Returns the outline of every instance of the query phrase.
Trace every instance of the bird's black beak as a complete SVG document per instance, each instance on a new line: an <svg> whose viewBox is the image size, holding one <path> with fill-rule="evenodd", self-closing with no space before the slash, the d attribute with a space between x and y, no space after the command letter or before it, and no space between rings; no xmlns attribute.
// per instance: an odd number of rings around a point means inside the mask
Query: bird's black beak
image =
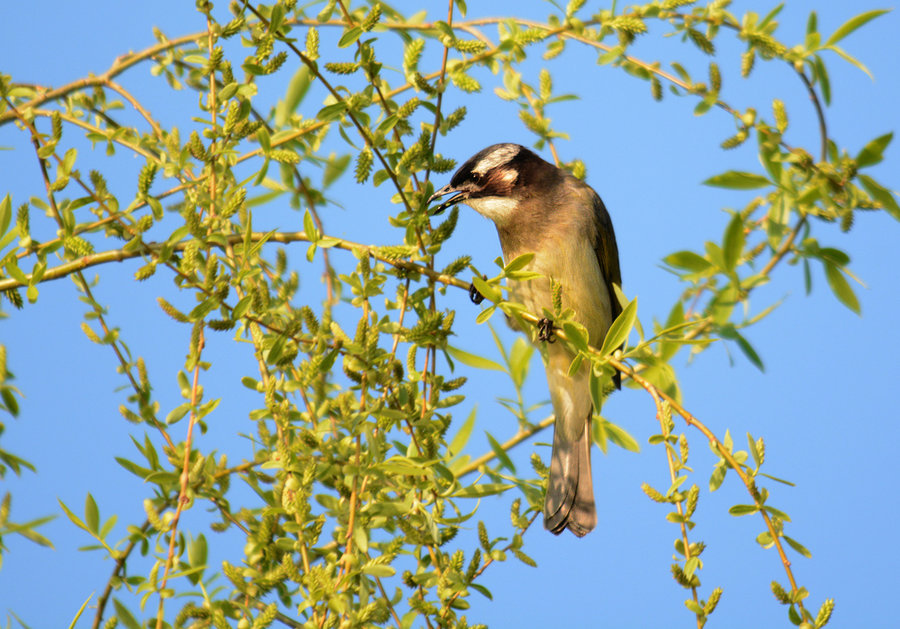
<svg viewBox="0 0 900 629"><path fill-rule="evenodd" d="M459 190L448 184L435 192L428 200L429 205L435 200L452 193L455 193L431 211L431 215L438 215L449 207L464 200L470 196L468 192Z"/></svg>

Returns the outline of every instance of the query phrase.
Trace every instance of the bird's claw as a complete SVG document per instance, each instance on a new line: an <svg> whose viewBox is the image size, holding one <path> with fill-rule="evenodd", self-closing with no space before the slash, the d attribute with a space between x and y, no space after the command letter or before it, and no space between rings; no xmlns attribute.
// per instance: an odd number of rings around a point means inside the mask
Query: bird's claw
<svg viewBox="0 0 900 629"><path fill-rule="evenodd" d="M547 318L541 318L538 322L537 326L538 332L538 340L544 342L551 343L555 342L556 338L554 332L553 321Z"/></svg>

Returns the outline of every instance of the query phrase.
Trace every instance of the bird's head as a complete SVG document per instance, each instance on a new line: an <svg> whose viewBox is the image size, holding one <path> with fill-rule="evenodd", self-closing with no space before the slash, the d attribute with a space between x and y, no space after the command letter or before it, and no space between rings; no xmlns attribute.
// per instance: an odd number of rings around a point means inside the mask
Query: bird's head
<svg viewBox="0 0 900 629"><path fill-rule="evenodd" d="M429 199L429 203L439 198L451 195L431 212L436 214L457 203L465 203L500 226L514 216L521 200L530 194L531 187L541 181L546 174L551 174L557 169L526 148L517 144L503 143L489 146L468 159L452 176L450 183L436 191Z"/></svg>

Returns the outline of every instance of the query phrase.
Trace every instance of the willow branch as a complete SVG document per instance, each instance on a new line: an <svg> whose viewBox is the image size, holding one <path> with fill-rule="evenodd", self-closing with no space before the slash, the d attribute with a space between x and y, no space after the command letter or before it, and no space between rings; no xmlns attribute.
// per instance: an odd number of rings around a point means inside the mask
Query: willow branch
<svg viewBox="0 0 900 629"><path fill-rule="evenodd" d="M107 71L100 75L87 77L77 80L55 89L49 89L29 101L20 105L20 109L25 110L40 106L45 103L63 98L74 92L88 88L107 84L114 77L122 73L137 64L161 52L187 44L192 42L204 33L195 33L163 42L137 53L129 53L118 57ZM16 118L16 112L11 111L0 114L0 127Z"/></svg>
<svg viewBox="0 0 900 629"><path fill-rule="evenodd" d="M530 426L525 429L521 429L509 439L500 445L500 450L507 451L553 424L555 420L555 416L551 415L538 423ZM495 452L493 450L480 456L464 466L456 473L456 477L460 478L476 471L482 466L496 458Z"/></svg>
<svg viewBox="0 0 900 629"><path fill-rule="evenodd" d="M421 264L391 257L379 252L380 247L361 244L343 239L331 239L330 247L350 251L363 249L374 259L409 273L421 274L436 282L449 286L454 286L468 290L470 284L453 276L440 273ZM144 256L145 252L120 249L115 249L78 258L47 270L41 279L41 283L62 278L87 268L113 262L119 262ZM265 241L286 244L296 242L313 242L304 231L271 233L253 232L250 236L251 242ZM26 286L29 282L23 283L13 277L0 279L0 291ZM232 234L224 237L225 242L230 245L243 244L244 235ZM145 245L151 252L156 252L167 244L163 242L150 242ZM189 245L186 240L173 246L172 251L181 252ZM33 274L27 274L25 278L30 279Z"/></svg>

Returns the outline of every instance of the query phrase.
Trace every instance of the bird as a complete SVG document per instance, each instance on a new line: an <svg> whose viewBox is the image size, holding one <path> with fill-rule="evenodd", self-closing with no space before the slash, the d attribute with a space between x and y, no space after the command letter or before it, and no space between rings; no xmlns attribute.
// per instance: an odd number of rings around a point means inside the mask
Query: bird
<svg viewBox="0 0 900 629"><path fill-rule="evenodd" d="M562 310L573 309L575 320L587 329L591 346L599 348L621 308L612 285L621 285L618 249L611 219L599 195L590 186L572 174L548 162L524 146L504 142L487 147L469 158L452 176L450 182L433 193L427 203L446 197L432 212L437 213L461 202L495 223L505 263L525 254L534 254L526 269L541 274L539 279L508 281L509 298L522 304L539 318L546 309L553 313L552 279L561 286ZM560 343L552 343L552 322L544 318L537 341L544 363L555 420L548 486L543 509L544 527L558 536L567 528L579 538L590 532L597 523L590 454L593 407L589 384L591 364L585 360L574 376L567 375L574 356ZM613 377L618 389L620 373Z"/></svg>

